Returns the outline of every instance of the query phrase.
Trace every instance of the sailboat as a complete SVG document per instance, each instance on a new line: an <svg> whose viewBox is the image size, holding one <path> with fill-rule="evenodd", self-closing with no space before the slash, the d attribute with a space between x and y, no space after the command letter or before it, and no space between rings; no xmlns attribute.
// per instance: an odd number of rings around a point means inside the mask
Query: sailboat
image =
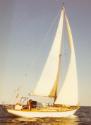
<svg viewBox="0 0 91 125"><path fill-rule="evenodd" d="M74 49L73 40L72 34L68 18L65 11L65 10L64 6L61 11L59 21L56 32L51 49L50 50L48 57L44 66L43 71L39 80L32 94L37 96L47 98L45 97L54 98L54 101L52 105L48 105L40 107L36 107L29 109L7 109L8 112L12 114L17 116L29 118L34 117L69 117L69 116L74 114L78 109L79 108L78 103L78 90L77 73L75 51ZM59 93L58 90L59 85L60 79L59 81L60 73L60 66L62 51L61 53L62 45L62 41L63 29L64 21L65 21L68 37L69 48L70 50L70 55L69 64L67 68L67 72L62 86L59 90Z"/></svg>

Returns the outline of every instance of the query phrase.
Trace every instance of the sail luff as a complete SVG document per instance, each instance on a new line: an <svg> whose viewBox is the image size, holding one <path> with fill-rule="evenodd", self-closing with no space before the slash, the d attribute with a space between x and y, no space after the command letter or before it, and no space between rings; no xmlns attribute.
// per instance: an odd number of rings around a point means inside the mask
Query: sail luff
<svg viewBox="0 0 91 125"><path fill-rule="evenodd" d="M69 22L67 17L65 13L65 17L67 30L69 40L68 43L69 41L69 46L71 51L70 55L70 59L68 68L67 72L62 88L60 90L57 100L56 99L55 104L71 105L77 105L78 103L78 93L77 78L76 63L75 53L74 49L73 40L72 34Z"/></svg>
<svg viewBox="0 0 91 125"><path fill-rule="evenodd" d="M63 24L64 16L64 9L62 9L60 17L58 26L54 40L52 47L50 51L45 65L42 73L38 83L36 87L33 92L34 95L47 96L56 96L52 94L56 92L51 93L52 90L54 86L56 87L56 85L53 84L56 84L55 80L56 82L59 66L59 58L61 45L62 37ZM55 91L57 90L55 89L54 89Z"/></svg>

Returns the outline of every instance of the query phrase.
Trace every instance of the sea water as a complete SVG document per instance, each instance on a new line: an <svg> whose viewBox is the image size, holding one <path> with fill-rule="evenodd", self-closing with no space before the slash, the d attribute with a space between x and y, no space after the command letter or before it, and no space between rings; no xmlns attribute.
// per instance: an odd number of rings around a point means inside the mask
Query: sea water
<svg viewBox="0 0 91 125"><path fill-rule="evenodd" d="M23 118L13 117L6 115L4 115L3 111L0 111L0 125L91 125L91 107L81 107L76 113L76 114L68 118L33 118L29 119Z"/></svg>

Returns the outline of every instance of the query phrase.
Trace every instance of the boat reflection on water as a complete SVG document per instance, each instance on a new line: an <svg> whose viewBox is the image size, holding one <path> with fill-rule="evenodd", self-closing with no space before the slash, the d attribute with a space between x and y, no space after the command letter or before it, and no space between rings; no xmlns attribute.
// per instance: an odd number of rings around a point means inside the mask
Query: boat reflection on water
<svg viewBox="0 0 91 125"><path fill-rule="evenodd" d="M41 124L46 125L78 125L79 121L79 118L76 116L72 116L69 118L34 118L28 119L24 118L26 119L22 118L16 118L15 120L16 124L17 122L21 124L21 123L25 123L33 125L31 124L35 125L34 124L38 125L36 124L41 125Z"/></svg>
<svg viewBox="0 0 91 125"><path fill-rule="evenodd" d="M31 125L29 124L34 125L78 125L79 123L79 118L75 116L73 116L69 118L33 118L29 119L23 118L0 118L0 125L3 125L1 124L6 125L27 125L27 124Z"/></svg>

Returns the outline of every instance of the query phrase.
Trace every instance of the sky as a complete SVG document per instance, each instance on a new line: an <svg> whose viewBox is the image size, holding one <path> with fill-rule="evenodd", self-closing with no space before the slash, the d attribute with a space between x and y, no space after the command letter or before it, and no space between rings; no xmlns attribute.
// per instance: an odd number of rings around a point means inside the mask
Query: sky
<svg viewBox="0 0 91 125"><path fill-rule="evenodd" d="M64 2L65 9L69 19L73 35L75 48L76 52L77 66L78 84L79 92L79 101L80 105L90 105L91 107L91 99L90 101L91 93L91 0L0 0L0 103L9 103L13 101L16 93L17 88L18 88L23 92L21 93L25 95L33 90L37 83L41 73L47 57L49 51L52 44L52 41L57 24L58 21L55 22L54 26L55 27L50 30L51 25L62 8L62 3ZM51 33L48 32L50 31ZM47 34L49 33L50 35Z"/></svg>

